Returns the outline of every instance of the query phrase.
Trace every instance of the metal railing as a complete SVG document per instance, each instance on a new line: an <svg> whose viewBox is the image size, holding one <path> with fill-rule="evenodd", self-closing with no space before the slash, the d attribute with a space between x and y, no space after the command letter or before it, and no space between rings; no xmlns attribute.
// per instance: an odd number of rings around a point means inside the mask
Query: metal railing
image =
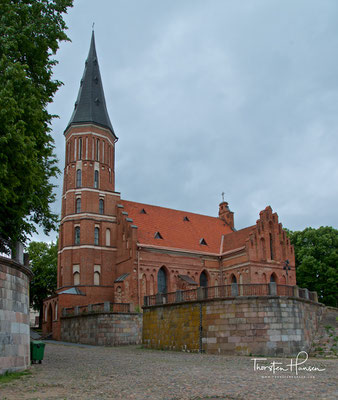
<svg viewBox="0 0 338 400"><path fill-rule="evenodd" d="M72 307L70 308L62 308L62 316L70 316L79 315L92 314L108 312L119 313L130 313L130 303L117 303L106 302L102 303L98 303Z"/></svg>
<svg viewBox="0 0 338 400"><path fill-rule="evenodd" d="M317 293L308 291L308 289L303 289L296 286L285 285L281 285L271 282L273 283L255 284L239 284L235 283L230 285L215 286L209 287L199 287L195 289L185 290L179 290L175 292L161 293L144 297L144 306L152 306L165 304L169 304L194 301L212 299L223 299L244 296L273 296L296 297L317 302L318 302Z"/></svg>

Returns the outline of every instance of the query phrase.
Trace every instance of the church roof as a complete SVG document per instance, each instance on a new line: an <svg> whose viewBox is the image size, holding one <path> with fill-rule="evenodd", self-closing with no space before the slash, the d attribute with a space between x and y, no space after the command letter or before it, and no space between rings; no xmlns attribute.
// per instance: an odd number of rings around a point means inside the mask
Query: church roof
<svg viewBox="0 0 338 400"><path fill-rule="evenodd" d="M121 200L125 210L138 228L138 242L142 244L207 253L219 254L221 250L222 235L227 235L233 232L229 225L219 218L156 206ZM201 239L204 239L204 245Z"/></svg>
<svg viewBox="0 0 338 400"><path fill-rule="evenodd" d="M80 87L74 110L66 130L67 130L70 125L86 123L93 123L109 129L116 138L107 110L103 87L96 51L95 44L94 31L92 35L89 53L85 65L84 73L80 83Z"/></svg>
<svg viewBox="0 0 338 400"><path fill-rule="evenodd" d="M198 284L193 278L188 275L186 275L178 274L178 277L187 283L191 285L198 285Z"/></svg>
<svg viewBox="0 0 338 400"><path fill-rule="evenodd" d="M232 250L237 249L245 245L246 240L249 238L251 232L255 229L256 225L254 225L242 229L227 235L224 238L223 244L223 248L222 252L226 252Z"/></svg>

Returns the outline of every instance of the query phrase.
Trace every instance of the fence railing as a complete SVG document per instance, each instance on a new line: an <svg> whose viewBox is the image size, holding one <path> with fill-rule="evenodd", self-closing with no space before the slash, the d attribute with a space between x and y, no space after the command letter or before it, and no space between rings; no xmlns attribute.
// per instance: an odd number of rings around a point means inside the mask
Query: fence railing
<svg viewBox="0 0 338 400"><path fill-rule="evenodd" d="M164 304L169 304L194 301L212 299L220 299L244 296L278 296L295 297L318 302L318 297L316 292L311 292L306 289L296 287L298 286L281 285L271 282L272 283L256 284L239 284L235 283L230 285L215 286L209 287L199 287L195 289L185 290L179 290L175 292L161 293L144 297L144 306L152 306Z"/></svg>
<svg viewBox="0 0 338 400"><path fill-rule="evenodd" d="M106 312L123 313L130 313L130 303L117 303L105 302L103 303L98 303L81 306L77 306L69 308L62 308L62 316L69 316L89 314L102 313Z"/></svg>

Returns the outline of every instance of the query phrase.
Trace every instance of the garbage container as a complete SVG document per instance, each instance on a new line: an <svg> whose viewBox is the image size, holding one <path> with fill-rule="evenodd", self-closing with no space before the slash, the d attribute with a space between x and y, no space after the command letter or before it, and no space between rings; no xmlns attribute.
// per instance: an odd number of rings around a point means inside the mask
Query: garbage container
<svg viewBox="0 0 338 400"><path fill-rule="evenodd" d="M36 341L31 341L30 345L31 353L31 362L34 363L38 362L41 364L42 361L44 356L44 352L45 344L44 342L35 340Z"/></svg>

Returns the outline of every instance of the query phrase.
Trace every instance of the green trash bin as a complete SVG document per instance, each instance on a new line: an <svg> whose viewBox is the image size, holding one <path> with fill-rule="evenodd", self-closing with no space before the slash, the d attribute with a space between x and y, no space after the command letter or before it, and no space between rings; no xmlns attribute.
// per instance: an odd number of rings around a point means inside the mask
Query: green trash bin
<svg viewBox="0 0 338 400"><path fill-rule="evenodd" d="M45 343L41 341L33 340L35 341L31 341L30 345L31 353L31 362L34 363L38 362L41 364L42 361L44 356Z"/></svg>

